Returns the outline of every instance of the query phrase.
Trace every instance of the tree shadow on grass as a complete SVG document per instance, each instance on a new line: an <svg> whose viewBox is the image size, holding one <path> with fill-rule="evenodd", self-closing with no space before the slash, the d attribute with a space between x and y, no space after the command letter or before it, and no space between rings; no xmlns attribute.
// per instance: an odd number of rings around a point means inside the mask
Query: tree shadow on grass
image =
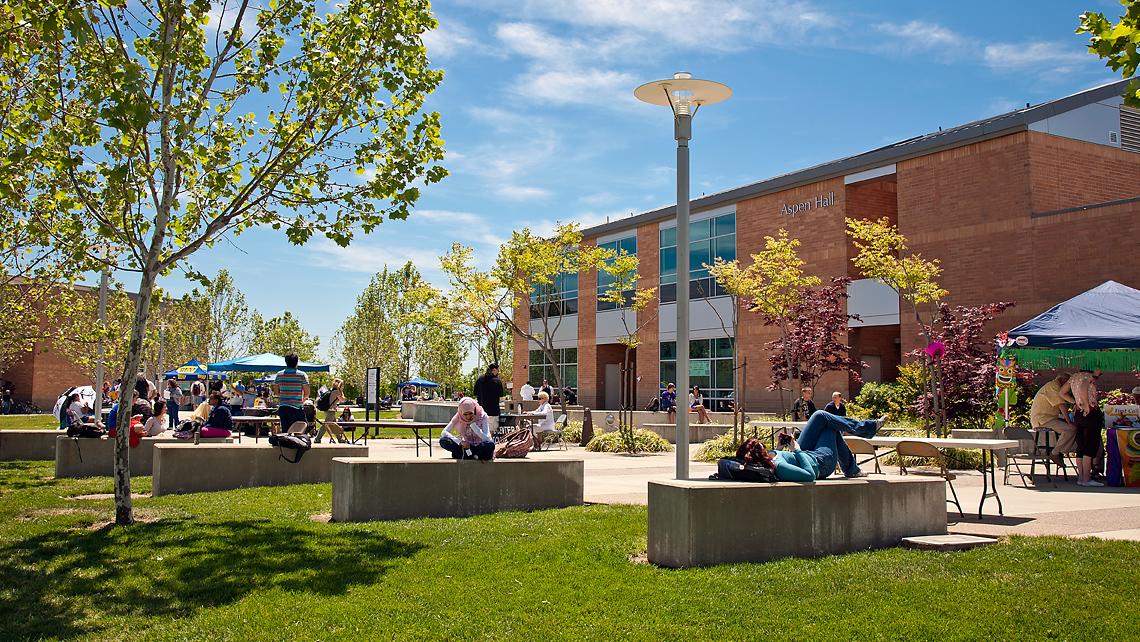
<svg viewBox="0 0 1140 642"><path fill-rule="evenodd" d="M41 462L21 461L0 462L0 491L9 491L58 485L60 480L47 476L51 474L52 470Z"/></svg>
<svg viewBox="0 0 1140 642"><path fill-rule="evenodd" d="M89 614L129 617L187 617L199 610L229 605L254 591L270 589L331 595L343 594L350 586L373 584L399 559L413 556L424 545L393 540L376 534L345 533L320 524L302 525L264 521L203 522L165 519L154 523L96 530L55 531L0 548L0 608L0 640L51 637L63 638L102 630L107 625Z"/></svg>

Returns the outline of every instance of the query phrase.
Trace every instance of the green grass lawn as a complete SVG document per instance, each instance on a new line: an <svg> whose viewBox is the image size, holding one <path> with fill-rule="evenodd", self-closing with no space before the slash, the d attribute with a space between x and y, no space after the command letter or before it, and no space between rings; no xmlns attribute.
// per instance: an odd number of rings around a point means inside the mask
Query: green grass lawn
<svg viewBox="0 0 1140 642"><path fill-rule="evenodd" d="M72 638L128 640L431 639L764 639L778 636L789 639L1127 639L1135 637L1133 561L1140 558L1140 543L1022 538L966 553L917 552L898 549L823 558L678 571L630 562L646 548L646 509L632 506L601 506L481 517L358 524L322 523L310 516L331 511L329 484L136 499L137 514L149 522L122 529L98 526L110 517L110 500L68 500L73 495L111 492L111 479L54 480L50 463L0 463L0 639ZM150 478L137 478L132 490L147 493Z"/></svg>
<svg viewBox="0 0 1140 642"><path fill-rule="evenodd" d="M41 430L58 430L59 422L55 417L49 414L40 414L36 415L0 415L0 430L7 429L14 429L28 430L32 429Z"/></svg>

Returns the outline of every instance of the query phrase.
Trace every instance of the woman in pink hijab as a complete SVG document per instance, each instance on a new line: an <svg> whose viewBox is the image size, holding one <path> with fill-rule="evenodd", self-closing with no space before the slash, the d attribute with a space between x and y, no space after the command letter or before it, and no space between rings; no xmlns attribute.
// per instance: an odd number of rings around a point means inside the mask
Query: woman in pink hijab
<svg viewBox="0 0 1140 642"><path fill-rule="evenodd" d="M467 396L460 400L456 414L444 429L440 439L440 446L451 453L453 459L470 459L491 460L494 454L495 444L490 434L487 415L475 400Z"/></svg>

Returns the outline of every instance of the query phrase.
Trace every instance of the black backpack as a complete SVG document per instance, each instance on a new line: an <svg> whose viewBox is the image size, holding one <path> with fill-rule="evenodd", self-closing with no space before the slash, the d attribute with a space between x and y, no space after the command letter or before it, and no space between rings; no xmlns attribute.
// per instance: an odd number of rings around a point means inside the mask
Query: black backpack
<svg viewBox="0 0 1140 642"><path fill-rule="evenodd" d="M302 457L304 453L311 449L312 442L310 436L288 433L280 433L272 435L268 438L270 445L279 447L282 451L279 457L284 460L290 463L298 463ZM296 453L292 460L284 456L284 450L291 449Z"/></svg>
<svg viewBox="0 0 1140 642"><path fill-rule="evenodd" d="M729 458L723 458L718 461L718 473L711 477L722 480L767 483L773 483L778 481L774 470L766 467L754 464L746 464L740 459L733 457Z"/></svg>
<svg viewBox="0 0 1140 642"><path fill-rule="evenodd" d="M331 407L331 390L328 390L321 394L316 403L316 409L323 411L328 411Z"/></svg>
<svg viewBox="0 0 1140 642"><path fill-rule="evenodd" d="M656 398L651 399L645 408L645 411L656 412L660 410L660 398L654 397Z"/></svg>

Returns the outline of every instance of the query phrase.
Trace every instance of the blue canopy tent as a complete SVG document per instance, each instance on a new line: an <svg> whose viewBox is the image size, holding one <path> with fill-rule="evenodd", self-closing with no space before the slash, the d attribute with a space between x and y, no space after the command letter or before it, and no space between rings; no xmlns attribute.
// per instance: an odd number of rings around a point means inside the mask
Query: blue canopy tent
<svg viewBox="0 0 1140 642"><path fill-rule="evenodd" d="M437 387L441 384L436 383L417 377L404 382L397 383L398 387L402 387L406 385L414 385L418 387L423 387L432 388Z"/></svg>
<svg viewBox="0 0 1140 642"><path fill-rule="evenodd" d="M208 380L225 380L227 376L224 372L220 372L209 369L195 358L177 368L163 373L164 379L175 379L181 381L193 381L201 379Z"/></svg>
<svg viewBox="0 0 1140 642"><path fill-rule="evenodd" d="M1106 282L1059 304L1011 330L1008 336L1016 341L1023 336L1026 342L1011 349L1022 366L1038 370L1064 368L1097 369L1115 372L1129 372L1140 368L1140 291L1113 281Z"/></svg>
<svg viewBox="0 0 1140 642"><path fill-rule="evenodd" d="M208 364L209 370L248 372L274 372L282 370L286 367L283 356L270 353L264 353L221 362ZM319 364L301 361L298 365L298 370L306 372L330 372L330 366L326 364Z"/></svg>

